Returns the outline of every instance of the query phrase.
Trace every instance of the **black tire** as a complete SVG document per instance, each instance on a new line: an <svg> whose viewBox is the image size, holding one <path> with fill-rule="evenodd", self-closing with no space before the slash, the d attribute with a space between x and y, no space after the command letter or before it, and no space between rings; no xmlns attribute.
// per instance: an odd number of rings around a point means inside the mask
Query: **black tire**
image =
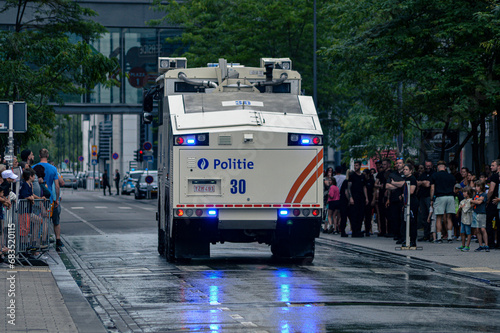
<svg viewBox="0 0 500 333"><path fill-rule="evenodd" d="M165 257L166 253L165 235L165 231L161 229L158 221L158 252L160 256Z"/></svg>

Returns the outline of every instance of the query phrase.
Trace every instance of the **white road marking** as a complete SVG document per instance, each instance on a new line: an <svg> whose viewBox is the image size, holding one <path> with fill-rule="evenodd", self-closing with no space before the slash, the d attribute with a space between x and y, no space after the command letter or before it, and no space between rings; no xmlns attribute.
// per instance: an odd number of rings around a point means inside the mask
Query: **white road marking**
<svg viewBox="0 0 500 333"><path fill-rule="evenodd" d="M128 210L133 208L131 207L118 207L119 209L123 209Z"/></svg>
<svg viewBox="0 0 500 333"><path fill-rule="evenodd" d="M93 208L98 209L106 209L109 207L105 206L96 206Z"/></svg>
<svg viewBox="0 0 500 333"><path fill-rule="evenodd" d="M74 210L79 209L84 209L84 207L71 207L71 209L76 209Z"/></svg>
<svg viewBox="0 0 500 333"><path fill-rule="evenodd" d="M106 235L106 233L101 230L79 216L71 211L64 207L62 207L64 210L79 220L93 229L97 232L102 235Z"/></svg>

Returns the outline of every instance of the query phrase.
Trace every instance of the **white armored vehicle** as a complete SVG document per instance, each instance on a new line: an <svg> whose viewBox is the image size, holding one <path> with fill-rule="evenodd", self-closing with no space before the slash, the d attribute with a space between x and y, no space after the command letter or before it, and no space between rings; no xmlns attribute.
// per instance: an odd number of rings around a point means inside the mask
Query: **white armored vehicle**
<svg viewBox="0 0 500 333"><path fill-rule="evenodd" d="M158 163L159 200L158 215L158 251L170 261L178 259L205 258L210 257L210 245L219 242L256 242L269 244L273 255L277 257L313 259L316 239L319 235L323 202L323 140L321 127L312 98L301 94L301 78L299 73L292 70L290 58L261 59L261 67L246 67L227 63L224 59L205 68L187 68L185 58L159 58L159 67L161 75L157 80L158 85L145 96L145 111L151 110L153 94L159 101Z"/></svg>

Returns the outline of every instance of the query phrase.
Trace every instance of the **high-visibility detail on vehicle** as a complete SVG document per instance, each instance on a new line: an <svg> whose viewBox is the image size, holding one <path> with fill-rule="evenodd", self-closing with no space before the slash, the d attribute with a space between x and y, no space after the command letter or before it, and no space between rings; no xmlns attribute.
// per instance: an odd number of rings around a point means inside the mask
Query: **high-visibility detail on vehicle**
<svg viewBox="0 0 500 333"><path fill-rule="evenodd" d="M297 196L294 201L294 203L300 203L306 194L317 180L323 173L323 163L321 163L320 167L316 170L315 174L312 175L305 184Z"/></svg>
<svg viewBox="0 0 500 333"><path fill-rule="evenodd" d="M306 191L301 197L298 201L293 199L299 188L302 184L306 178L313 170L323 158L323 149L321 149L319 153L314 157L304 170L299 176L293 185L288 194L285 201L287 203L292 203L292 201L296 203L300 202L303 198L314 182L311 184L309 184L310 180L307 182L305 186L309 185ZM323 169L323 165L322 162L320 166L317 170L313 175L314 179L317 179L316 175L321 169L321 173Z"/></svg>

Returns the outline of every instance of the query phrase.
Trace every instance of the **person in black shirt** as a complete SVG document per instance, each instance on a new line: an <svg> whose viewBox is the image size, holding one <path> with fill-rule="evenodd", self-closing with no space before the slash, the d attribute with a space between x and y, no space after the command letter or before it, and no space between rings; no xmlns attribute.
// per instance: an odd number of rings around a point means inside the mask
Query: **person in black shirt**
<svg viewBox="0 0 500 333"><path fill-rule="evenodd" d="M441 234L442 236L442 229L443 215L445 218L449 244L453 241L453 226L452 217L455 212L455 204L454 193L455 177L446 171L446 162L440 160L437 164L438 171L431 176L431 204L433 207L436 218L436 226L437 236L436 243L442 243Z"/></svg>
<svg viewBox="0 0 500 333"><path fill-rule="evenodd" d="M490 247L494 247L498 249L500 246L500 220L499 215L498 204L500 201L499 197L500 177L500 160L493 160L490 167L492 174L489 180L489 190L487 194L486 219L486 228L488 236L488 244L490 244ZM495 231L493 228L493 219L495 219L497 227L496 230L497 242L495 245Z"/></svg>
<svg viewBox="0 0 500 333"><path fill-rule="evenodd" d="M106 194L106 188L110 189L109 190L109 195L112 195L111 191L111 187L109 182L109 178L108 175L107 170L104 170L104 172L102 176L103 187L104 197Z"/></svg>
<svg viewBox="0 0 500 333"><path fill-rule="evenodd" d="M354 171L350 173L348 183L348 193L350 209L350 218L352 234L352 237L363 237L363 233L361 231L361 227L364 215L364 211L365 207L368 203L366 186L365 185L365 179L364 175L360 172L361 162L357 160L354 164Z"/></svg>
<svg viewBox="0 0 500 333"><path fill-rule="evenodd" d="M405 178L405 182L410 181L410 186L409 190L410 198L410 247L416 247L417 229L417 219L418 215L419 201L417 195L417 181L413 173L414 169L412 164L406 164L403 171ZM404 221L402 231L405 238L406 236L406 221Z"/></svg>
<svg viewBox="0 0 500 333"><path fill-rule="evenodd" d="M375 186L375 179L373 175L369 169L364 169L363 173L365 177L365 187L366 187L368 203L365 207L364 217L365 231L365 236L368 237L370 236L373 213L375 205L375 198L374 194Z"/></svg>
<svg viewBox="0 0 500 333"><path fill-rule="evenodd" d="M403 173L404 163L403 158L398 158L396 161L396 171L393 171L389 176L387 180L386 189L390 191L388 197L389 197L388 214L388 219L391 224L391 228L394 235L394 240L397 240L397 244L401 244L403 240L401 233L401 225L403 216L403 203L401 199L402 191L402 187L404 183Z"/></svg>
<svg viewBox="0 0 500 333"><path fill-rule="evenodd" d="M431 229L431 225L427 221L427 217L429 216L430 200L431 202L430 191L430 186L431 188L430 180L433 173L433 162L427 159L424 163L425 168L423 172L419 177L417 182L418 186L418 193L417 193L419 201L419 213L418 215L419 225L423 226L424 230L424 237L419 239L419 241L426 241L430 240Z"/></svg>
<svg viewBox="0 0 500 333"><path fill-rule="evenodd" d="M389 235L389 227L387 222L387 218L386 197L385 198L386 190L386 175L390 169L391 163L389 159L384 159L378 169L375 185L376 191L376 204L378 220L378 229L379 231L378 236L381 237Z"/></svg>
<svg viewBox="0 0 500 333"><path fill-rule="evenodd" d="M117 191L116 195L119 195L119 186L120 178L120 174L118 169L116 169L115 172L114 180L116 189Z"/></svg>

